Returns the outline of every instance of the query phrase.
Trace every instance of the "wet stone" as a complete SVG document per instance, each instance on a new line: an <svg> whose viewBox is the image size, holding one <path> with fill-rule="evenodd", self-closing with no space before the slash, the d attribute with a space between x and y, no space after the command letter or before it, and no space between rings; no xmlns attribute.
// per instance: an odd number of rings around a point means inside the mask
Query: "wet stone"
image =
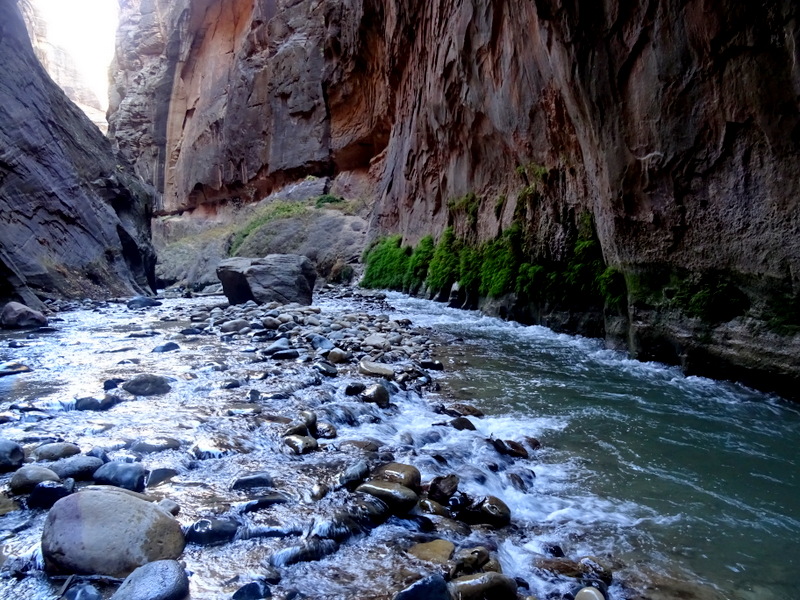
<svg viewBox="0 0 800 600"><path fill-rule="evenodd" d="M78 583L78 584L70 586L64 595L62 600L103 600L103 596L95 587L88 583Z"/></svg>
<svg viewBox="0 0 800 600"><path fill-rule="evenodd" d="M232 600L261 600L272 596L269 586L264 582L258 581L254 581L243 586L236 591L232 596Z"/></svg>
<svg viewBox="0 0 800 600"><path fill-rule="evenodd" d="M70 478L80 481L85 481L93 479L94 473L104 464L102 459L93 456L81 455L77 455L67 458L61 459L46 466L63 479Z"/></svg>
<svg viewBox="0 0 800 600"><path fill-rule="evenodd" d="M146 488L155 487L177 476L179 473L176 469L170 468L156 468L149 472L146 479Z"/></svg>
<svg viewBox="0 0 800 600"><path fill-rule="evenodd" d="M394 370L391 366L384 364L366 360L367 359L362 359L359 363L359 372L362 374L375 377L382 377L390 379L394 377Z"/></svg>
<svg viewBox="0 0 800 600"><path fill-rule="evenodd" d="M49 481L57 482L61 480L56 473L49 469L39 465L25 465L15 472L9 484L10 491L15 494L22 494L30 492L36 485L42 482Z"/></svg>
<svg viewBox="0 0 800 600"><path fill-rule="evenodd" d="M350 353L346 351L339 348L334 348L329 351L327 358L333 364L343 364L349 362L351 357Z"/></svg>
<svg viewBox="0 0 800 600"><path fill-rule="evenodd" d="M317 426L316 438L321 439L334 439L338 436L337 428L333 424L325 422L320 422Z"/></svg>
<svg viewBox="0 0 800 600"><path fill-rule="evenodd" d="M39 461L56 461L63 458L67 458L81 453L80 447L74 444L58 442L56 443L45 444L35 449L32 454L33 459Z"/></svg>
<svg viewBox="0 0 800 600"><path fill-rule="evenodd" d="M337 551L340 545L332 539L324 539L310 538L305 543L280 550L271 556L270 561L271 565L276 567L287 566L294 564L319 560Z"/></svg>
<svg viewBox="0 0 800 600"><path fill-rule="evenodd" d="M20 445L9 440L0 438L0 472L6 472L15 470L21 466L25 458L23 449Z"/></svg>
<svg viewBox="0 0 800 600"><path fill-rule="evenodd" d="M386 387L379 384L375 384L367 388L361 395L363 401L376 404L381 408L387 408L390 403L390 394Z"/></svg>
<svg viewBox="0 0 800 600"><path fill-rule="evenodd" d="M271 475L265 472L261 472L243 476L235 480L231 487L232 490L246 490L258 488L270 488L274 486L274 481Z"/></svg>
<svg viewBox="0 0 800 600"><path fill-rule="evenodd" d="M466 417L457 417L449 422L449 425L457 430L462 431L467 430L471 431L475 431L476 429L475 425Z"/></svg>
<svg viewBox="0 0 800 600"><path fill-rule="evenodd" d="M345 395L350 396L355 396L360 394L366 389L366 385L360 383L351 383L346 386L345 391Z"/></svg>
<svg viewBox="0 0 800 600"><path fill-rule="evenodd" d="M435 574L416 582L405 589L394 595L393 600L452 600L447 584L442 575Z"/></svg>
<svg viewBox="0 0 800 600"><path fill-rule="evenodd" d="M196 522L190 527L186 533L187 542L204 546L209 546L225 544L231 542L235 537L239 528L239 524L235 521L227 519L203 519Z"/></svg>
<svg viewBox="0 0 800 600"><path fill-rule="evenodd" d="M140 463L132 463L110 462L98 468L94 475L95 483L114 486L136 492L142 492L145 488L145 467Z"/></svg>
<svg viewBox="0 0 800 600"><path fill-rule="evenodd" d="M116 592L112 595L110 600L184 600L189 593L189 580L184 568L179 562L172 560L162 560L149 563L137 569L128 576Z"/></svg>
<svg viewBox="0 0 800 600"><path fill-rule="evenodd" d="M274 492L247 502L242 508L240 512L245 513L255 512L261 510L280 504L285 504L290 502L290 499L285 495L279 492Z"/></svg>
<svg viewBox="0 0 800 600"><path fill-rule="evenodd" d="M417 503L419 499L416 493L412 490L400 484L386 481L370 481L359 486L356 490L356 492L372 495L384 502L394 514L404 514L411 510Z"/></svg>
<svg viewBox="0 0 800 600"><path fill-rule="evenodd" d="M498 573L491 572L465 576L454 580L451 584L455 597L464 600L517 600L517 584L515 580Z"/></svg>
<svg viewBox="0 0 800 600"><path fill-rule="evenodd" d="M499 528L503 527L509 524L511 519L511 513L509 508L503 501L496 497L489 495L479 500L464 510L459 511L458 516L467 523L474 524L484 524Z"/></svg>
<svg viewBox="0 0 800 600"><path fill-rule="evenodd" d="M408 549L408 553L419 559L440 564L446 564L452 556L455 550L455 546L451 541L440 539L429 542L417 544Z"/></svg>
<svg viewBox="0 0 800 600"><path fill-rule="evenodd" d="M328 339L323 336L316 334L310 334L307 338L310 342L313 348L316 350L330 351L334 348L334 344Z"/></svg>
<svg viewBox="0 0 800 600"><path fill-rule="evenodd" d="M148 297L142 296L138 296L133 298L127 302L127 307L130 309L139 309L144 308L161 306L163 304L161 302Z"/></svg>
<svg viewBox="0 0 800 600"><path fill-rule="evenodd" d="M12 362L0 363L0 377L13 375L30 372L33 370L29 367L19 362L11 361Z"/></svg>
<svg viewBox="0 0 800 600"><path fill-rule="evenodd" d="M266 356L271 356L278 352L292 349L291 348L291 344L288 338L279 338L268 347L260 353Z"/></svg>
<svg viewBox="0 0 800 600"><path fill-rule="evenodd" d="M441 504L446 505L458 489L459 479L457 475L453 474L445 476L436 476L431 482L429 488L428 497L433 500Z"/></svg>
<svg viewBox="0 0 800 600"><path fill-rule="evenodd" d="M315 363L313 368L320 373L328 377L334 377L338 374L338 370L334 365L329 362L325 361L320 361Z"/></svg>
<svg viewBox="0 0 800 600"><path fill-rule="evenodd" d="M167 342L167 343L157 346L150 352L155 353L164 353L176 351L180 349L180 347L177 343L173 342Z"/></svg>
<svg viewBox="0 0 800 600"><path fill-rule="evenodd" d="M36 485L31 491L26 502L29 509L43 509L48 510L58 501L74 493L76 488L74 479L66 479L62 482L56 481L44 481Z"/></svg>
<svg viewBox="0 0 800 600"><path fill-rule="evenodd" d="M316 440L309 436L295 435L291 435L284 438L284 444L290 448L294 454L300 455L312 452L318 449L318 444Z"/></svg>
<svg viewBox="0 0 800 600"><path fill-rule="evenodd" d="M368 463L363 460L361 460L345 469L338 477L337 480L340 487L354 487L364 481L369 474L370 470Z"/></svg>
<svg viewBox="0 0 800 600"><path fill-rule="evenodd" d="M138 396L145 396L162 395L171 391L171 387L167 378L160 376L149 374L140 374L123 384L122 388L133 395Z"/></svg>
<svg viewBox="0 0 800 600"><path fill-rule="evenodd" d="M439 371L444 371L444 365L438 360L421 360L420 365L423 369Z"/></svg>
<svg viewBox="0 0 800 600"><path fill-rule="evenodd" d="M237 403L230 405L226 408L225 413L228 416L251 416L261 414L263 409L259 405L251 403Z"/></svg>
<svg viewBox="0 0 800 600"><path fill-rule="evenodd" d="M97 397L86 397L75 399L75 410L80 411L104 411L108 410L122 401L116 396L108 394L104 394L103 396Z"/></svg>
<svg viewBox="0 0 800 600"><path fill-rule="evenodd" d="M294 349L287 350L283 350L273 353L271 357L275 360L291 360L299 358L300 354L298 350Z"/></svg>
<svg viewBox="0 0 800 600"><path fill-rule="evenodd" d="M419 471L415 466L394 462L396 463L390 463L379 468L374 475L375 479L391 482L398 483L414 491L419 492L421 484L421 476Z"/></svg>

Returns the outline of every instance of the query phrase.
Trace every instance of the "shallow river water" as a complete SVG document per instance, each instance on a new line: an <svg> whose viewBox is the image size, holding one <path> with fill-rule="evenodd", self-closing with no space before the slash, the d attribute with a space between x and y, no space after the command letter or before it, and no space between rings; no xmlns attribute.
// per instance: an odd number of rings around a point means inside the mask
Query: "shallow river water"
<svg viewBox="0 0 800 600"><path fill-rule="evenodd" d="M192 599L229 598L241 585L260 576L276 554L302 539L353 499L347 489L333 489L320 500L314 486L330 485L342 470L365 457L372 467L390 459L418 467L424 483L437 475L460 474L460 489L474 497L491 494L503 499L512 511L512 527L496 532L477 527L470 533L439 525L433 534L411 521L397 518L347 541L321 560L280 567L281 582L272 587L275 598L386 598L435 568L406 552L414 544L443 536L461 549L484 544L499 561L505 573L530 585L522 594L559 599L574 589L574 582L542 573L534 564L557 544L569 558L596 557L615 572L610 598L778 599L792 597L800 561L800 411L796 405L731 384L684 376L667 366L632 361L592 340L556 334L544 328L522 326L390 293L389 305L354 305L352 299L319 298L321 328L357 312L371 329L378 313L413 322L415 343L429 346L446 370L432 374L442 391L396 391L387 411L345 396L345 383L369 380L345 364L336 378L320 378L305 361L256 361L254 351L264 344L247 336L179 335L192 314L220 305L221 299L169 300L161 307L134 314L118 304L64 313L54 332L29 339L21 333L0 334L0 361L20 360L34 371L0 379L0 410L7 413L0 435L31 448L44 441L61 440L77 443L83 451L102 447L113 460L142 461L148 470L171 468L176 476L147 489L147 494L173 499L182 507L178 519L186 528L202 517L235 518L244 533L222 547L188 546L182 558L191 574ZM0 598L56 599L62 581L49 581L41 571L39 543L45 512L5 509L0 519L3 555L26 567L0 577ZM106 412L71 411L75 398L97 394L106 378L126 379L146 371L174 378L169 395L127 399ZM292 456L281 442L287 421L309 408L338 428L338 437L310 456ZM230 489L232 480L246 472L272 472L276 489L290 501L262 511L246 512L247 494ZM449 418L435 412L438 404L458 401L479 407L487 416L472 419L476 432L438 425ZM543 444L526 462L499 456L487 438L520 440L535 437ZM180 447L145 455L130 450L135 439L174 438ZM382 445L378 453L347 445L344 440L370 440ZM153 354L150 349L172 338L180 345L177 352Z"/></svg>

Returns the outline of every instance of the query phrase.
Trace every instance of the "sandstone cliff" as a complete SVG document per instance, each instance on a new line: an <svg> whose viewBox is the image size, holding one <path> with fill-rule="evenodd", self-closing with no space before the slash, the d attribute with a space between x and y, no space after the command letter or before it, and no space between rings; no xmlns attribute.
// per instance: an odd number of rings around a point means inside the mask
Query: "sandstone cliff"
<svg viewBox="0 0 800 600"><path fill-rule="evenodd" d="M76 64L74 59L67 50L53 43L48 36L47 25L37 6L36 0L20 0L18 4L22 13L36 55L52 79L63 89L66 94L90 119L103 133L107 133L108 125L106 118L107 103L104 99L100 99L92 89Z"/></svg>
<svg viewBox="0 0 800 600"><path fill-rule="evenodd" d="M149 193L112 154L110 144L46 73L34 53L20 12L14 0L0 0L0 62L3 66L3 75L0 79L0 299L17 298L36 306L39 298L52 296L87 297L140 293L154 281L153 269L155 258L149 239Z"/></svg>
<svg viewBox="0 0 800 600"><path fill-rule="evenodd" d="M795 2L756 3L662 0L564 3L559 0L315 0L124 0L118 44L118 69L110 132L118 148L163 195L161 209L170 213L237 200L256 201L286 182L311 174L333 176L336 193L374 198L373 231L401 232L410 243L450 225L464 239L488 240L517 222L526 230L530 260L556 262L567 260L588 214L605 263L625 276L626 303L612 310L607 305L599 332L639 357L681 363L688 371L741 379L787 392L799 383L800 229L798 159L800 136L800 25ZM583 331L581 321L565 317L570 305L510 306L511 315ZM472 193L476 199L467 217L454 200ZM602 304L587 312L603 317Z"/></svg>

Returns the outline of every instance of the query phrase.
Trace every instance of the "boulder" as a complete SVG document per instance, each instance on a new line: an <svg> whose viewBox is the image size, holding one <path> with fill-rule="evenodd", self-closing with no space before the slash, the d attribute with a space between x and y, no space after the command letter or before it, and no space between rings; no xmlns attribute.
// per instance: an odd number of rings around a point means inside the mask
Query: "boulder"
<svg viewBox="0 0 800 600"><path fill-rule="evenodd" d="M171 389L167 378L160 376L149 374L141 374L136 376L122 385L123 389L133 395L138 396L148 396L167 394Z"/></svg>
<svg viewBox="0 0 800 600"><path fill-rule="evenodd" d="M461 577L451 582L451 588L454 593L454 597L464 600L517 600L517 584L515 580L498 573L490 572Z"/></svg>
<svg viewBox="0 0 800 600"><path fill-rule="evenodd" d="M56 473L49 469L39 465L24 465L13 476L9 484L9 487L13 494L21 494L30 492L37 484L47 481L58 482L60 479Z"/></svg>
<svg viewBox="0 0 800 600"><path fill-rule="evenodd" d="M376 472L374 478L380 480L398 483L419 493L421 482L421 475L418 469L414 466L400 463L390 463L379 468Z"/></svg>
<svg viewBox="0 0 800 600"><path fill-rule="evenodd" d="M140 463L109 462L98 468L94 475L95 482L102 485L110 485L136 492L142 492L145 488L145 478L146 472L144 466Z"/></svg>
<svg viewBox="0 0 800 600"><path fill-rule="evenodd" d="M50 443L40 446L34 450L32 455L35 461L55 461L72 456L80 454L81 451L79 446L69 443L58 442L54 443Z"/></svg>
<svg viewBox="0 0 800 600"><path fill-rule="evenodd" d="M404 514L410 511L417 503L419 498L414 491L400 484L386 481L372 481L361 485L355 490L358 492L368 494L377 498L384 502L394 514Z"/></svg>
<svg viewBox="0 0 800 600"><path fill-rule="evenodd" d="M416 582L398 593L394 596L393 600L452 600L447 584L442 575L436 574Z"/></svg>
<svg viewBox="0 0 800 600"><path fill-rule="evenodd" d="M179 558L186 543L179 523L169 514L158 506L123 491L105 489L82 491L59 500L49 511L42 533L42 549L46 570L50 573L96 574L117 577L126 577L138 567L157 560Z"/></svg>
<svg viewBox="0 0 800 600"><path fill-rule="evenodd" d="M381 408L388 408L390 403L390 393L383 385L375 384L366 389L361 396L363 401L376 404Z"/></svg>
<svg viewBox="0 0 800 600"><path fill-rule="evenodd" d="M222 261L217 268L217 275L222 284L224 292L231 304L241 304L253 300L260 304L276 301L284 304L295 303L309 306L312 301L312 293L316 279L316 275L313 265L305 256L272 254L260 259L235 258Z"/></svg>
<svg viewBox="0 0 800 600"><path fill-rule="evenodd" d="M0 313L0 325L5 328L11 329L32 328L43 327L48 325L48 319L40 312L32 309L18 302L10 302L5 305Z"/></svg>
<svg viewBox="0 0 800 600"><path fill-rule="evenodd" d="M189 593L189 579L182 565L175 560L158 560L139 567L128 576L116 592L111 596L111 600L184 600Z"/></svg>
<svg viewBox="0 0 800 600"><path fill-rule="evenodd" d="M85 481L93 479L95 472L104 464L102 459L94 456L80 455L75 455L49 464L46 466L63 479L68 478L73 478L80 481Z"/></svg>
<svg viewBox="0 0 800 600"><path fill-rule="evenodd" d="M18 444L9 440L0 438L0 472L6 472L18 469L22 464L24 460L24 452L21 446Z"/></svg>

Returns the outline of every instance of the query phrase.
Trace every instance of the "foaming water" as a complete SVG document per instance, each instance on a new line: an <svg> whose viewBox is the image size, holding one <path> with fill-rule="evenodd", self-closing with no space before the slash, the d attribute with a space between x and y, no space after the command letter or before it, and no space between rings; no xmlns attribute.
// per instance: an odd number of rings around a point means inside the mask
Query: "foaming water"
<svg viewBox="0 0 800 600"><path fill-rule="evenodd" d="M652 573L696 580L724 598L787 598L795 587L794 574L800 567L800 412L795 404L733 384L682 375L678 368L631 360L621 353L604 349L600 341L554 333L542 327L529 327L394 294L390 302L415 322L460 338L459 343L443 347L441 359L449 366L442 382L447 394L472 402L491 416L478 425L499 438L521 432L541 439L545 449L538 453L536 488L540 502L531 507L530 495L501 491L516 515L565 539L573 552L614 557L631 579L652 577ZM539 552L536 541L518 546L508 540L503 547L504 558L524 574L528 562L524 552Z"/></svg>

